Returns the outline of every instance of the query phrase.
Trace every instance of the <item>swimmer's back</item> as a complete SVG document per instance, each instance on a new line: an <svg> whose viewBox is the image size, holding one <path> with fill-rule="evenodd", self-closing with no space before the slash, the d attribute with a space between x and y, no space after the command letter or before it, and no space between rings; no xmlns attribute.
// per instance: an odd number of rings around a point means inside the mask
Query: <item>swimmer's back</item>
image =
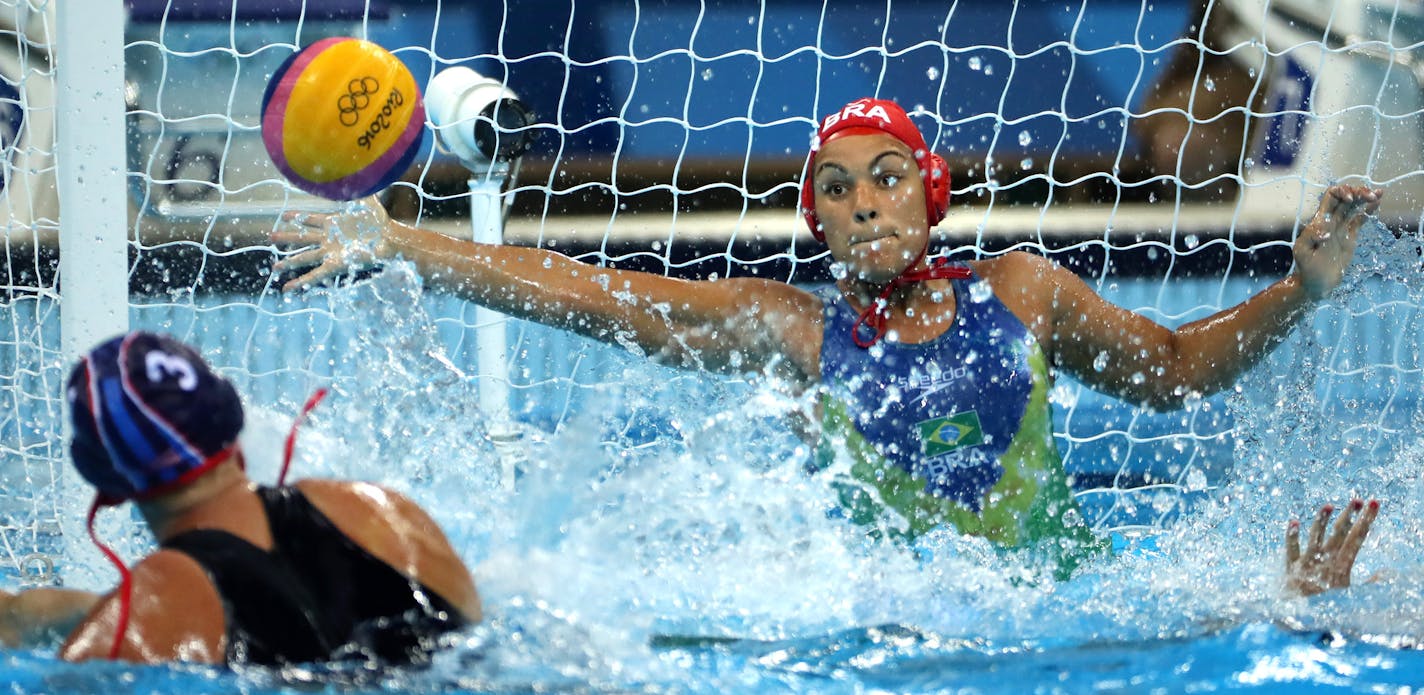
<svg viewBox="0 0 1424 695"><path fill-rule="evenodd" d="M119 659L151 663L174 661L221 663L232 659L231 631L248 631L251 625L243 625L242 615L273 615L272 607L280 603L295 605L285 613L302 612L301 594L261 567L281 551L254 546L221 530L202 529L173 538L180 549L164 548L134 566L129 626L117 653ZM398 493L371 484L309 479L292 486L350 545L389 567L415 587L426 589L460 615L451 625L475 623L481 619L480 601L471 577L438 526L419 506ZM60 650L63 658L74 661L108 657L120 619L121 603L116 590L103 598ZM274 633L292 643L302 660L319 660L326 652L321 644L294 644L303 641L319 642L321 630L312 631L309 640L300 620ZM269 500L282 496L281 490L264 490L258 493ZM221 572L223 567L251 569L251 574ZM357 585L369 577L349 577ZM223 576L212 575L216 564ZM343 587L324 587L338 593Z"/></svg>
<svg viewBox="0 0 1424 695"><path fill-rule="evenodd" d="M470 623L478 622L482 616L480 600L472 577L439 526L422 508L401 494L373 484L356 482L310 479L298 482L294 485L339 530L364 550L405 576L426 586L461 611Z"/></svg>

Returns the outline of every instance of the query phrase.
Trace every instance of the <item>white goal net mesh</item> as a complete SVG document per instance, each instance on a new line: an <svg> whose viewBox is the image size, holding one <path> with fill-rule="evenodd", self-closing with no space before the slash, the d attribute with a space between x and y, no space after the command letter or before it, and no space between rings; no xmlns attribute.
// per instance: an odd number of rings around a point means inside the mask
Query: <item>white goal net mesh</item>
<svg viewBox="0 0 1424 695"><path fill-rule="evenodd" d="M1026 2L885 0L740 4L655 2L484 3L344 0L127 0L123 31L128 209L129 288L130 325L169 332L200 346L260 410L290 414L315 386L354 375L413 390L426 373L410 362L431 356L479 389L492 381L508 386L511 414L528 427L555 432L595 401L611 438L631 448L676 430L701 391L721 388L694 374L651 378L620 351L524 324L507 325L507 364L480 364L476 309L450 297L424 295L412 310L390 314L398 287L283 294L269 267L281 252L266 239L280 212L332 206L296 191L275 171L262 146L258 108L269 76L293 52L327 35L368 37L405 60L421 85L450 65L466 66L502 81L531 108L537 137L504 191L506 243L549 247L588 262L696 278L756 275L807 284L827 281L827 259L794 212L801 166L817 118L851 99L871 95L897 99L952 168L954 201L941 230L944 250L965 258L1025 249L1070 266L1110 300L1172 326L1237 303L1289 270L1292 235L1326 185L1352 176L1390 189L1375 235L1418 230L1424 190L1424 7L1414 0L1172 2L1167 0ZM55 162L67 153L55 136L54 1L0 0L0 148L8 280L0 342L1 567L33 577L46 571L61 516L77 504L56 492L64 460L61 390L69 366L60 350L59 212ZM1239 446L1227 394L1167 415L1140 411L1089 392L1065 377L1054 391L1059 441L1076 488L1099 529L1155 528L1227 476ZM1419 292L1385 263L1346 298L1313 316L1305 346L1292 345L1262 370L1309 391L1282 397L1340 425L1338 447L1374 454L1420 423ZM414 167L382 197L395 218L466 236L475 201L466 168L427 139ZM1246 400L1268 402L1269 377ZM112 65L83 65L81 51L73 70L117 70Z"/></svg>

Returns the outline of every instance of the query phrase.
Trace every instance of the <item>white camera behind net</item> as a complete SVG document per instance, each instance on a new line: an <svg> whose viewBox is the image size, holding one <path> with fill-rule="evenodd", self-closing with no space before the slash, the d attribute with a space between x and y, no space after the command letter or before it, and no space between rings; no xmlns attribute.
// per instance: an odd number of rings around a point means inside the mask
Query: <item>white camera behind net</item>
<svg viewBox="0 0 1424 695"><path fill-rule="evenodd" d="M529 128L533 121L532 114L515 93L499 81L485 76L467 67L456 66L448 68L436 74L427 87L425 98L426 109L441 146L473 171L487 171L495 163L508 163L519 158L530 146L534 133Z"/></svg>

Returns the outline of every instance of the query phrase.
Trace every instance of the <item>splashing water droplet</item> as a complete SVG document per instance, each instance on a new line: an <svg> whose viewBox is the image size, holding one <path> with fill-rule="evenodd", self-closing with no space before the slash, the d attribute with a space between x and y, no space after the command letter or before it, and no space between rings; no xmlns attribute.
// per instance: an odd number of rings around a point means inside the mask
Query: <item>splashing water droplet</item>
<svg viewBox="0 0 1424 695"><path fill-rule="evenodd" d="M1205 489L1207 485L1207 478L1203 471L1197 468L1190 470L1185 478L1185 483L1187 490L1192 491Z"/></svg>
<svg viewBox="0 0 1424 695"><path fill-rule="evenodd" d="M1102 372L1107 368L1108 362L1108 356L1106 352L1100 352L1094 360L1092 366L1095 371Z"/></svg>
<svg viewBox="0 0 1424 695"><path fill-rule="evenodd" d="M971 56L968 61L968 66L971 70L978 71L982 70L982 60L977 56Z"/></svg>
<svg viewBox="0 0 1424 695"><path fill-rule="evenodd" d="M1018 142L1020 146L1027 146L1031 144L1033 139L1029 131L1025 130L1019 133L1018 138Z"/></svg>
<svg viewBox="0 0 1424 695"><path fill-rule="evenodd" d="M926 72L927 77L931 80L937 80L940 74L938 67L929 67Z"/></svg>
<svg viewBox="0 0 1424 695"><path fill-rule="evenodd" d="M970 300L976 303L981 303L988 300L992 295L992 290L988 283L981 280L970 285Z"/></svg>

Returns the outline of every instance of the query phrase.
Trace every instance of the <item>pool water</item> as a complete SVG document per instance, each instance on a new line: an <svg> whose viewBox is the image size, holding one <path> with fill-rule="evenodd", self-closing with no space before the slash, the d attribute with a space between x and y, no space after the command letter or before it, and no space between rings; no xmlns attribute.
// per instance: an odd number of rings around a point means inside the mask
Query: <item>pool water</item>
<svg viewBox="0 0 1424 695"><path fill-rule="evenodd" d="M490 619L462 635L427 668L383 672L242 670L61 663L45 652L5 651L0 674L14 692L528 692L533 691L832 692L1336 691L1399 692L1424 684L1424 583L1416 576L1424 510L1419 309L1423 304L1417 242L1366 234L1354 275L1295 336L1213 406L1231 411L1234 467L1189 491L1194 502L1150 535L1128 523L1115 537L1120 549L1058 584L977 539L932 533L910 548L876 540L827 513L836 503L826 480L803 473L806 447L780 425L780 416L803 406L759 385L672 372L601 347L604 373L619 377L584 390L578 407L562 408L558 430L527 426L515 453L490 444L472 380L442 348L440 320L410 308L419 284L399 268L326 297L345 330L327 353L346 367L332 397L302 434L294 476L335 475L379 481L409 493L431 511L475 570ZM1280 538L1287 520L1356 495L1379 497L1385 507L1355 576L1379 580L1304 601L1280 597ZM246 439L255 479L271 480L291 408L254 400ZM102 586L109 570L86 544L65 540L66 580L77 586ZM124 513L109 513L100 527L132 559L146 544ZM500 471L511 455L520 473L515 493L500 487ZM1120 499L1084 511L1101 521Z"/></svg>

